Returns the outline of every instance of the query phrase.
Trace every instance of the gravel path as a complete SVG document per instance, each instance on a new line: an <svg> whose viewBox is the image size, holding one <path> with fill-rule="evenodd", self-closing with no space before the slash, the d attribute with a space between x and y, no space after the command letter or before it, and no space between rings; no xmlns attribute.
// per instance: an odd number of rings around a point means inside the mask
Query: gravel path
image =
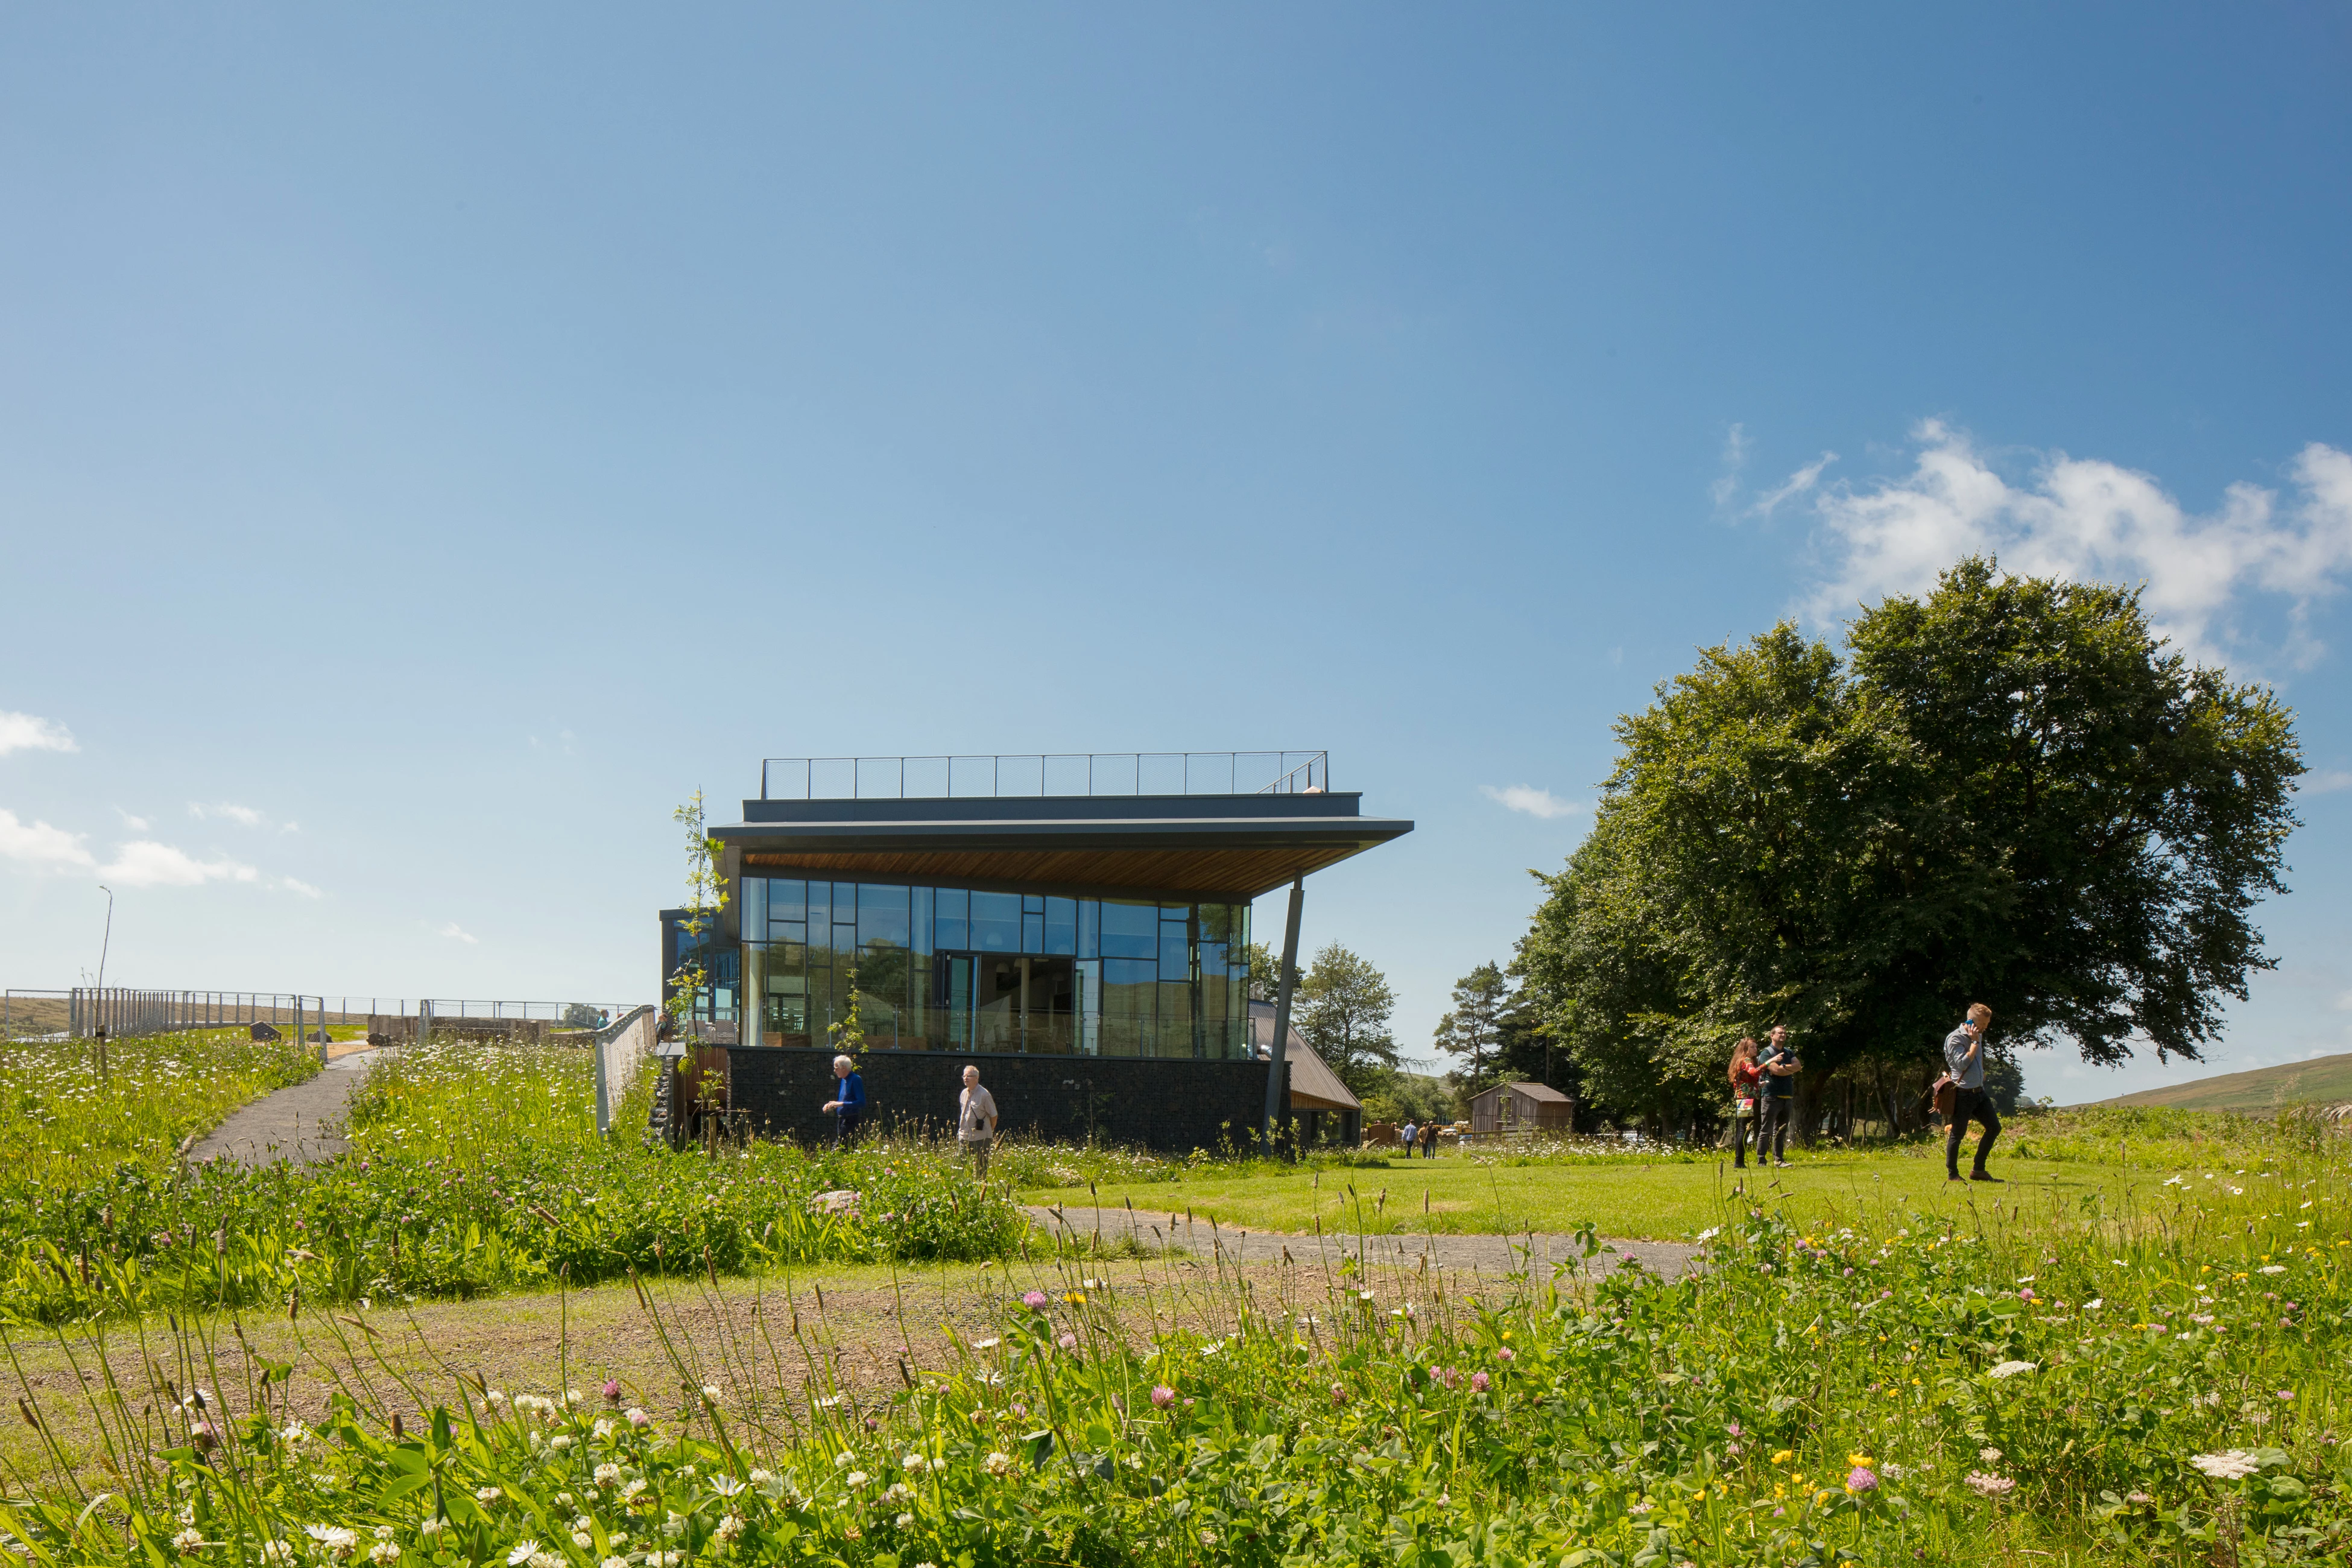
<svg viewBox="0 0 2352 1568"><path fill-rule="evenodd" d="M1176 1214L1111 1208L1029 1206L1026 1211L1036 1223L1056 1234L1118 1246L1131 1234L1140 1247L1158 1252L1172 1246L1198 1257L1214 1256L1246 1263L1280 1262L1336 1266L1347 1257L1369 1266L1419 1268L1425 1258L1431 1267L1499 1275L1526 1269L1546 1278L1556 1269L1622 1268L1628 1258L1671 1279L1694 1267L1695 1244L1603 1239L1603 1250L1587 1263L1577 1237L1566 1234L1476 1235L1307 1235L1235 1230Z"/></svg>
<svg viewBox="0 0 2352 1568"><path fill-rule="evenodd" d="M228 1157L251 1166L286 1161L308 1164L334 1157L348 1148L340 1131L348 1101L379 1052L371 1048L345 1054L331 1061L312 1079L274 1092L238 1110L191 1150L186 1158L191 1164Z"/></svg>

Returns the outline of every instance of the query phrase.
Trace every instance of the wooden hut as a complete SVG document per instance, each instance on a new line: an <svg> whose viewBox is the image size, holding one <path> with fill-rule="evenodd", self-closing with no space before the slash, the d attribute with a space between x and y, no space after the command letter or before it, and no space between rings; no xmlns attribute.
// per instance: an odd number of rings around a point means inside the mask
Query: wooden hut
<svg viewBox="0 0 2352 1568"><path fill-rule="evenodd" d="M1521 1132L1551 1132L1564 1134L1572 1131L1575 1100L1558 1090L1539 1083L1525 1082L1494 1086L1473 1098L1470 1103L1470 1130L1474 1136Z"/></svg>

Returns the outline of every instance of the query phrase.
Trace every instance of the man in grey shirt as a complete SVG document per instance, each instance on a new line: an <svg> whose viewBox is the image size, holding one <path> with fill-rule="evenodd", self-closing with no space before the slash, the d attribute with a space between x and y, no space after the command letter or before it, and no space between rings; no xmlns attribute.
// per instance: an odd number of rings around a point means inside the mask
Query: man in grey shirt
<svg viewBox="0 0 2352 1568"><path fill-rule="evenodd" d="M1955 1103L1947 1128L1948 1180L1961 1180L1957 1156L1968 1122L1973 1118L1982 1129L1969 1179L1979 1182L2000 1182L1986 1171L1986 1159L2002 1127L1984 1085L1984 1037L1991 1015L1990 1007L1978 1002L1969 1008L1966 1019L1944 1039L1944 1051L1948 1075L1956 1087Z"/></svg>

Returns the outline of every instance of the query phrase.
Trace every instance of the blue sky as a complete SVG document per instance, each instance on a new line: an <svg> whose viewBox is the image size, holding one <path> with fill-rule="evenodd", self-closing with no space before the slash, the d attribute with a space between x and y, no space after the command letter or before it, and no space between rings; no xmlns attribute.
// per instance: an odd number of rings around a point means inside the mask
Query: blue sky
<svg viewBox="0 0 2352 1568"><path fill-rule="evenodd" d="M353 994L634 999L655 985L654 914L680 881L670 806L699 785L721 809L754 789L762 754L1328 747L1336 783L1420 830L1309 884L1306 940L1355 946L1395 978L1406 1044L1421 1049L1454 977L1507 951L1610 765L1610 722L1709 643L1913 584L1960 548L2138 582L2177 637L2293 702L2312 767L2288 896L2261 913L2276 957L2206 1071L2352 1049L2352 16L2341 8L1296 6L1114 9L16 7L0 33L0 948L9 985L65 985L96 964L106 879L118 892L110 979ZM2071 1101L2179 1074L2095 1071L2035 1057L2028 1087Z"/></svg>

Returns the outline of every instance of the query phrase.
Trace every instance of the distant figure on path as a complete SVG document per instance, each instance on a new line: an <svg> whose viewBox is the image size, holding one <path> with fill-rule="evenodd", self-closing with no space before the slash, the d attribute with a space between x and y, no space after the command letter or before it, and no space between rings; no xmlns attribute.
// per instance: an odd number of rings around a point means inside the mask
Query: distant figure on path
<svg viewBox="0 0 2352 1568"><path fill-rule="evenodd" d="M1417 1151L1419 1129L1416 1123L1408 1119L1402 1128L1400 1137L1407 1158L1412 1158Z"/></svg>
<svg viewBox="0 0 2352 1568"><path fill-rule="evenodd" d="M853 1142L866 1110L866 1099L861 1075L856 1072L852 1059L847 1055L838 1055L834 1058L833 1072L841 1084L841 1097L824 1103L824 1110L836 1115L836 1128L833 1147L837 1151Z"/></svg>
<svg viewBox="0 0 2352 1568"><path fill-rule="evenodd" d="M1746 1168L1748 1142L1756 1127L1762 1073L1757 1063L1757 1042L1751 1037L1742 1037L1737 1044L1727 1071L1733 1097L1732 1137L1736 1168ZM1759 1135L1758 1142L1759 1162L1764 1157Z"/></svg>
<svg viewBox="0 0 2352 1568"><path fill-rule="evenodd" d="M1987 1157L2002 1127L1984 1085L1983 1037L1992 1014L1987 1005L1978 1002L1969 1008L1966 1019L1945 1038L1944 1052L1949 1075L1958 1091L1947 1129L1948 1180L1961 1180L1957 1156L1968 1122L1973 1118L1982 1128L1969 1180L1998 1183L2002 1179L1990 1175L1986 1169Z"/></svg>
<svg viewBox="0 0 2352 1568"><path fill-rule="evenodd" d="M962 1070L962 1089L959 1097L959 1141L972 1167L975 1179L985 1182L990 1153L999 1120L997 1107L991 1092L981 1085L978 1067L968 1064Z"/></svg>
<svg viewBox="0 0 2352 1568"><path fill-rule="evenodd" d="M1438 1125L1433 1121L1423 1129L1423 1158L1431 1160L1435 1160L1440 1130Z"/></svg>
<svg viewBox="0 0 2352 1568"><path fill-rule="evenodd" d="M1795 1103L1795 1079L1802 1067L1792 1047L1789 1046L1787 1027L1776 1025L1769 1033L1767 1048L1759 1062L1765 1091L1759 1107L1763 1113L1758 1130L1757 1152L1759 1165L1769 1157L1776 1167L1786 1168L1785 1146Z"/></svg>

